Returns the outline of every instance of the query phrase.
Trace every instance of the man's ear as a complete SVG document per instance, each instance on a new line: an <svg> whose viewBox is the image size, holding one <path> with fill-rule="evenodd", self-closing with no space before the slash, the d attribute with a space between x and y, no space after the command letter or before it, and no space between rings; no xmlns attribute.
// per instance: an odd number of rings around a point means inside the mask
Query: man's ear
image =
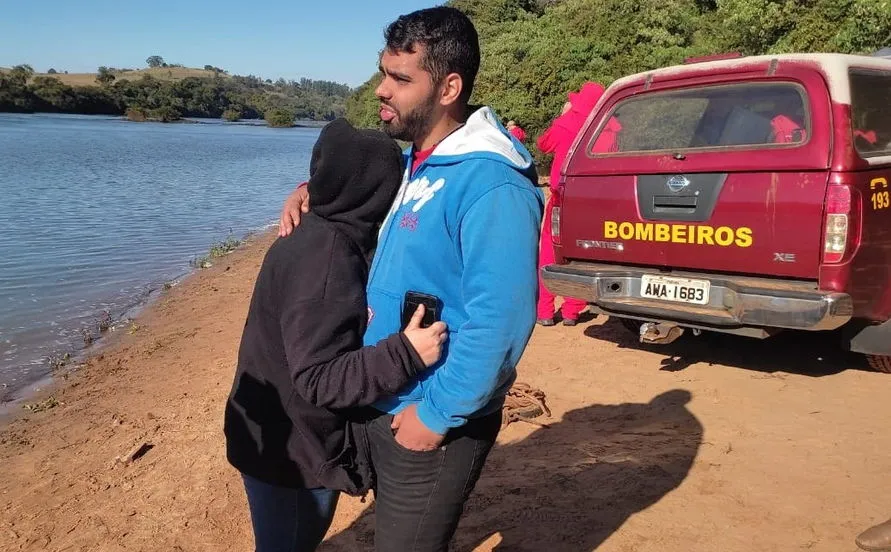
<svg viewBox="0 0 891 552"><path fill-rule="evenodd" d="M458 73L450 73L442 80L440 102L444 106L449 106L457 102L463 91L463 79Z"/></svg>

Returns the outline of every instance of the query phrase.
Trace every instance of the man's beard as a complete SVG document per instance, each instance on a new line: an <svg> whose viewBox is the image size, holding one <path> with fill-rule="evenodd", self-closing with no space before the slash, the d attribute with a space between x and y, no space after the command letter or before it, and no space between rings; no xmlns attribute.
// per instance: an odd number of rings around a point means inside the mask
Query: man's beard
<svg viewBox="0 0 891 552"><path fill-rule="evenodd" d="M398 125L395 121L387 122L381 122L384 132L393 139L412 142L425 136L429 131L433 123L432 116L436 100L435 94L432 94L419 105L410 111L398 112Z"/></svg>

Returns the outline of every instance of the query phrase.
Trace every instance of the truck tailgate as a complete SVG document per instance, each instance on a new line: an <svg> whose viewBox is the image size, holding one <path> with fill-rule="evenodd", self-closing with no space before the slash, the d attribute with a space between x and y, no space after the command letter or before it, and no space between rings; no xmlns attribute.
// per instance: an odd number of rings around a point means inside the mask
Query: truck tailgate
<svg viewBox="0 0 891 552"><path fill-rule="evenodd" d="M565 182L563 208L561 216L562 234L569 238L561 243L564 258L679 268L817 279L822 248L823 201L827 184L827 174L822 171L810 172L660 174L568 177Z"/></svg>

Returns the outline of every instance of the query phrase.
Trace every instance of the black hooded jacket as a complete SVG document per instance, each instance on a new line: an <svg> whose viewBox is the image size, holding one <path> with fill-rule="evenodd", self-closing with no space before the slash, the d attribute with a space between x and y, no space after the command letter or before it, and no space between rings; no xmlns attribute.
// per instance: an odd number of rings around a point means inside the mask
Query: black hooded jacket
<svg viewBox="0 0 891 552"><path fill-rule="evenodd" d="M257 278L241 342L235 379L226 407L224 427L229 462L241 472L271 484L297 488L325 487L360 495L370 484L367 449L361 427L346 422L350 408L366 406L387 395L393 394L426 367L403 334L395 334L374 346L362 347L368 314L365 291L369 264L379 225L390 207L402 177L402 155L397 145L380 132L355 129L342 118L325 126L312 152L309 186L311 210L290 236L276 240L267 253Z"/></svg>

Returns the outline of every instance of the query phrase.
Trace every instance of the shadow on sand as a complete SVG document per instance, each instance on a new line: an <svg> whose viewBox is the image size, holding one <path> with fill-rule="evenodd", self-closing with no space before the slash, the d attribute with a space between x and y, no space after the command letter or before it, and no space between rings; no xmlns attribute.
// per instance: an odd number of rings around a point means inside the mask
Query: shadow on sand
<svg viewBox="0 0 891 552"><path fill-rule="evenodd" d="M666 356L660 363L659 368L665 371L681 371L694 364L722 365L765 373L783 372L818 377L836 374L848 369L866 370L867 366L863 356L845 351L841 347L841 338L836 332L784 332L765 340L710 332L704 332L699 338L687 333L670 345L645 345L616 319L609 319L605 323L590 325L583 331L587 337L614 343L621 348L641 349Z"/></svg>
<svg viewBox="0 0 891 552"><path fill-rule="evenodd" d="M485 471L467 506L451 550L458 551L479 549L506 551L591 552L616 532L630 516L652 505L681 484L689 472L703 439L703 427L686 406L692 397L688 391L674 390L657 396L649 402L612 405L594 405L570 411L548 428L537 429L524 440L494 448L490 456ZM374 549L374 508L369 508L353 525L324 543L320 551L356 551Z"/></svg>

